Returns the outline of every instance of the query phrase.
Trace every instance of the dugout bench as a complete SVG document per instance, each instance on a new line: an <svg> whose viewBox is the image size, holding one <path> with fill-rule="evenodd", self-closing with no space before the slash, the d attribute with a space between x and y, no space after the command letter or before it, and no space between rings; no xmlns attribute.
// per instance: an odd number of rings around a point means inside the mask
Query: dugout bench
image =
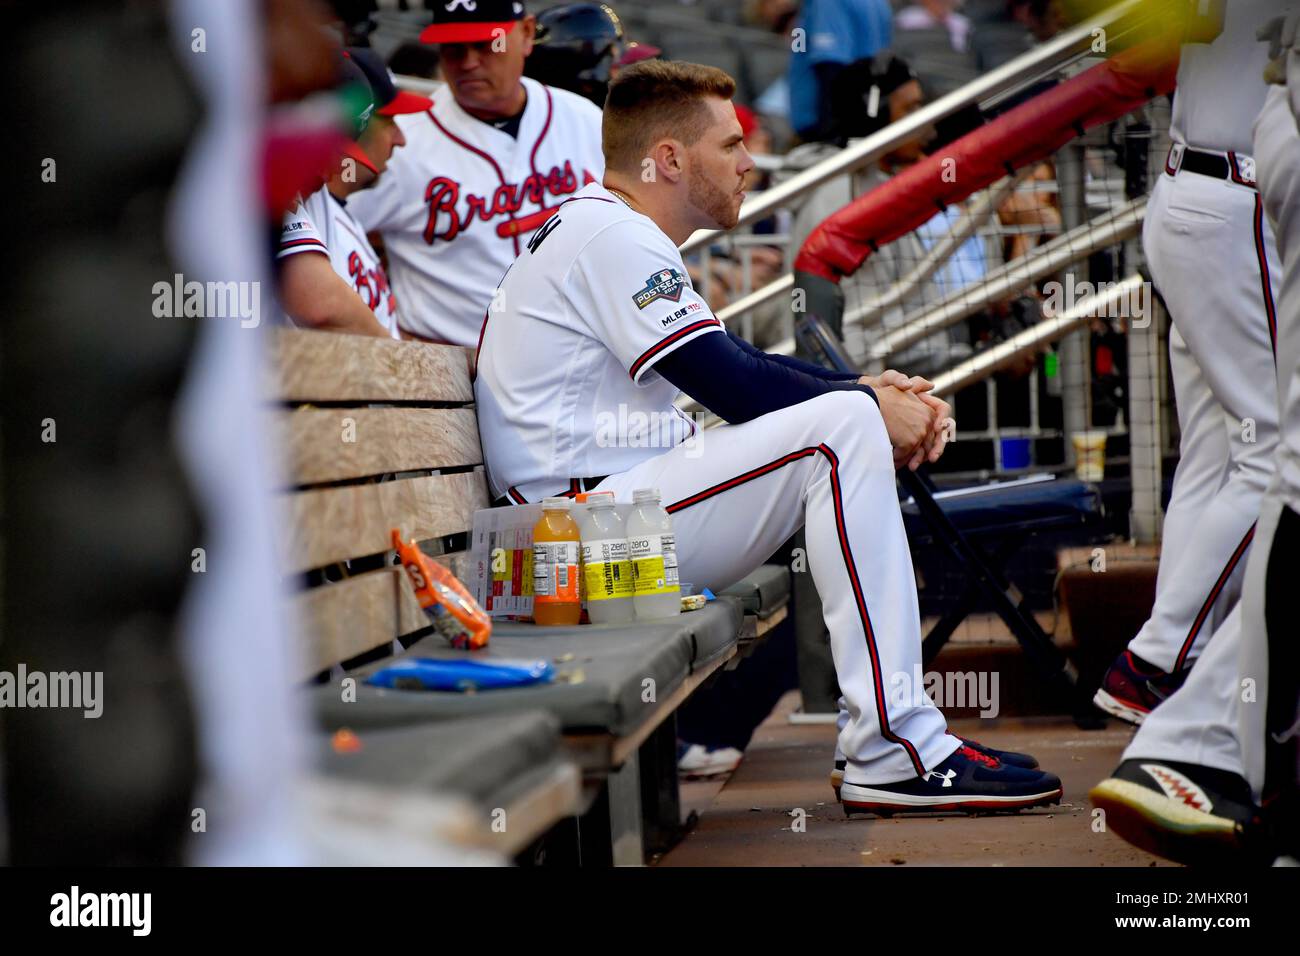
<svg viewBox="0 0 1300 956"><path fill-rule="evenodd" d="M640 865L647 851L670 843L681 819L677 794L675 710L722 666L731 666L784 617L790 593L790 569L765 565L701 609L675 618L631 624L541 628L525 623L496 621L488 648L473 652L453 650L430 629L403 569L394 562L389 531L394 527L466 581L472 513L489 504L465 350L459 348L293 329L273 330L270 392L275 439L288 460L290 488L281 495L287 529L280 560L300 585L294 597L303 625L300 641L306 694L318 728L319 767L327 775L395 788L455 795L474 806L481 826L473 842L521 860L535 858L543 845L550 861ZM472 693L394 690L368 685L366 676L404 656L549 659L559 674L555 683Z"/></svg>

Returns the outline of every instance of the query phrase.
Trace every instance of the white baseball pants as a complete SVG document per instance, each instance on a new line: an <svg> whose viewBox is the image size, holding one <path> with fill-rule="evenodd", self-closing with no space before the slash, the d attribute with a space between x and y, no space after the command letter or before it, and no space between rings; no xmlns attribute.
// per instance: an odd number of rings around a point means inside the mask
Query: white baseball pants
<svg viewBox="0 0 1300 956"><path fill-rule="evenodd" d="M949 756L960 743L946 733L946 720L924 693L897 693L897 689L912 678L921 661L921 633L915 579L897 495L891 445L877 404L863 392L842 390L738 424L714 428L626 472L610 476L597 487L628 501L636 488L656 487L673 518L682 581L701 587L722 588L751 572L803 525L806 531L808 565L822 598L836 671L850 714L838 741L848 760L847 780L868 785L903 781L922 774Z"/></svg>
<svg viewBox="0 0 1300 956"><path fill-rule="evenodd" d="M1162 175L1150 197L1142 239L1153 277L1169 308L1174 324L1170 339L1171 364L1181 430L1181 455L1165 520L1163 546L1153 613L1129 646L1136 655L1168 672L1193 664L1239 596L1247 556L1264 492L1272 474L1278 427L1274 340L1275 328L1274 293L1281 285L1281 268L1272 230L1263 215L1258 193L1249 187L1184 171L1176 176Z"/></svg>

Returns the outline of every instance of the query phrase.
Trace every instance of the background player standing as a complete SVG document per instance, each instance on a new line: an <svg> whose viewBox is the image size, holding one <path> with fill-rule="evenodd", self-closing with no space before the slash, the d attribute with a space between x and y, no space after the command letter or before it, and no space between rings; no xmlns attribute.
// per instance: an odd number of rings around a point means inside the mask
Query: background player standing
<svg viewBox="0 0 1300 956"><path fill-rule="evenodd" d="M1272 229L1263 214L1251 156L1252 122L1264 105L1267 48L1255 40L1256 29L1279 11L1278 0L1235 0L1227 5L1222 31L1210 41L1183 44L1171 121L1172 147L1148 205L1142 240L1154 281L1171 314L1170 357L1181 433L1180 458L1165 519L1155 602L1150 618L1105 675L1094 702L1110 714L1136 724L1181 686L1212 635L1236 603L1263 493L1271 477L1277 438L1277 395L1275 361L1276 314L1274 295L1282 276ZM1206 29L1189 14L1188 30ZM1183 752L1182 743L1169 741L1171 752Z"/></svg>

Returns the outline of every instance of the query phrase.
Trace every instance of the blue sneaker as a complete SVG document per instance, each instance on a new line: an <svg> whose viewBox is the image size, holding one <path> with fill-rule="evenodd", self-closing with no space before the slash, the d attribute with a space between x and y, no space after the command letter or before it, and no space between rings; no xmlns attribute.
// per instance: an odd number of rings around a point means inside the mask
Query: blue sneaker
<svg viewBox="0 0 1300 956"><path fill-rule="evenodd" d="M994 758L1007 765L1033 770L1039 768L1039 762L1031 754L1000 750L980 743L950 731L950 735L962 741L967 747ZM837 756L831 776L831 783L837 802L841 802L841 789L847 764L846 760L839 757L837 747Z"/></svg>
<svg viewBox="0 0 1300 956"><path fill-rule="evenodd" d="M970 814L1012 812L1027 808L1059 803L1063 792L1060 779L1053 774L1011 765L963 744L951 755L924 775L900 782L885 784L856 784L846 780L842 783L841 798L846 814L867 813L889 816L898 813L922 813L957 811Z"/></svg>

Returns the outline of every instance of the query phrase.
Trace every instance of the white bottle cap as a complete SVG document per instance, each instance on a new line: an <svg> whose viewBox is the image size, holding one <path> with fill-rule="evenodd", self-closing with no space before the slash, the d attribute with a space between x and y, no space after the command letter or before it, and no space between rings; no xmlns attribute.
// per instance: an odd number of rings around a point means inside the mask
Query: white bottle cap
<svg viewBox="0 0 1300 956"><path fill-rule="evenodd" d="M560 497L548 497L543 500L542 505L544 510L571 510L571 499Z"/></svg>
<svg viewBox="0 0 1300 956"><path fill-rule="evenodd" d="M638 489L634 491L634 503L659 502L661 497L659 489L655 488L649 488L647 489Z"/></svg>
<svg viewBox="0 0 1300 956"><path fill-rule="evenodd" d="M614 492L610 491L589 492L585 503L590 507L614 507L616 503Z"/></svg>

